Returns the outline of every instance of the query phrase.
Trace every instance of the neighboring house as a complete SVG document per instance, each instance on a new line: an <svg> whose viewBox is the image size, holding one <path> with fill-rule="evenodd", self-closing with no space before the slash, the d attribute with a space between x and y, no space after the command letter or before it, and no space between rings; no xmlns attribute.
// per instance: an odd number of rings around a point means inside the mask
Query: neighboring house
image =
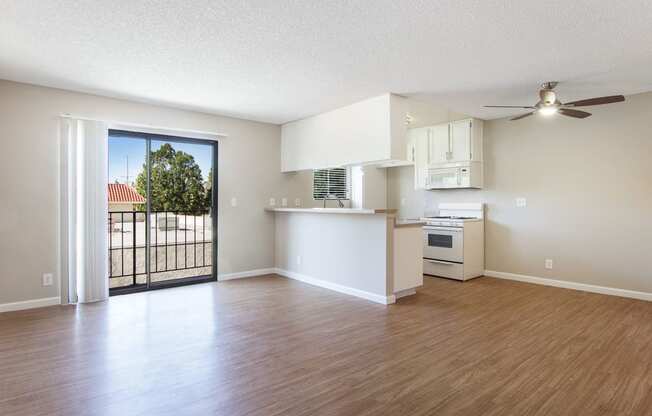
<svg viewBox="0 0 652 416"><path fill-rule="evenodd" d="M146 203L146 199L142 196L130 185L118 183L108 184L108 198L109 212L129 211L133 211L137 210L138 206Z"/></svg>

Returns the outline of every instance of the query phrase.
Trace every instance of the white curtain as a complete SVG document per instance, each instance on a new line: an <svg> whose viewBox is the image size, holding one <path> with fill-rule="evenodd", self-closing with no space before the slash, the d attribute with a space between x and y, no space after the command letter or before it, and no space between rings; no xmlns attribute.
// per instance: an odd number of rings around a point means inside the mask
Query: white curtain
<svg viewBox="0 0 652 416"><path fill-rule="evenodd" d="M61 249L62 303L84 303L104 300L108 298L109 291L108 278L108 197L107 193L108 173L108 126L104 122L66 118L61 119L61 182L60 186L61 202L60 234L61 240Z"/></svg>

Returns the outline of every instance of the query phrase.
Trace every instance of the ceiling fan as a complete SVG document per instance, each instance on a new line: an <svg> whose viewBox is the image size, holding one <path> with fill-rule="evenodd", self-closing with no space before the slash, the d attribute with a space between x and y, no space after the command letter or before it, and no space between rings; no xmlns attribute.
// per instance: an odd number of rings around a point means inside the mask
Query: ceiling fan
<svg viewBox="0 0 652 416"><path fill-rule="evenodd" d="M499 105L493 106L484 106L490 108L509 108L530 109L534 111L511 118L510 120L518 120L532 115L538 113L547 116L557 113L562 115L581 119L591 116L591 113L567 107L578 107L589 106L621 102L625 100L624 95L619 95L591 98L565 103L560 102L556 94L553 90L558 84L558 82L544 82L539 92L540 100L533 106L503 106Z"/></svg>

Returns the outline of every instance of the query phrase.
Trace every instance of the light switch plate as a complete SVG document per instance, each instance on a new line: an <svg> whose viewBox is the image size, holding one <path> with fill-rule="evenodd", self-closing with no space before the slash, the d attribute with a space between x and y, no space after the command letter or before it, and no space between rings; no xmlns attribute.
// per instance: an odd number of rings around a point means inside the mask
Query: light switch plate
<svg viewBox="0 0 652 416"><path fill-rule="evenodd" d="M270 198L269 200L269 204L270 206L274 206L276 205L276 201L275 198Z"/></svg>
<svg viewBox="0 0 652 416"><path fill-rule="evenodd" d="M232 197L231 200L231 205L232 207L236 207L237 205L237 199L236 197Z"/></svg>
<svg viewBox="0 0 652 416"><path fill-rule="evenodd" d="M545 268L548 269L553 269L553 260L551 259L546 259L545 262Z"/></svg>
<svg viewBox="0 0 652 416"><path fill-rule="evenodd" d="M518 197L520 198L516 198L516 206L520 208L526 207L527 206L527 202L526 198L522 197Z"/></svg>
<svg viewBox="0 0 652 416"><path fill-rule="evenodd" d="M407 199L405 198L401 198L401 206L405 206L407 201Z"/></svg>

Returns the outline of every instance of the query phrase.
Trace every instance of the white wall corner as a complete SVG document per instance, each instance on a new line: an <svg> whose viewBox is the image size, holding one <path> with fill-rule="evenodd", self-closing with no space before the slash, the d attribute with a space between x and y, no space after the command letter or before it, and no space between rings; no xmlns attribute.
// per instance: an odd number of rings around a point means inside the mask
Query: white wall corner
<svg viewBox="0 0 652 416"><path fill-rule="evenodd" d="M484 270L484 276L528 283L582 291L600 294L616 296L641 300L648 301L652 301L652 293L594 285L540 277L489 270Z"/></svg>
<svg viewBox="0 0 652 416"><path fill-rule="evenodd" d="M257 269L246 271L230 273L224 273L218 274L218 281L224 281L243 278L253 277L272 274L276 273L276 268L263 268L261 269Z"/></svg>

